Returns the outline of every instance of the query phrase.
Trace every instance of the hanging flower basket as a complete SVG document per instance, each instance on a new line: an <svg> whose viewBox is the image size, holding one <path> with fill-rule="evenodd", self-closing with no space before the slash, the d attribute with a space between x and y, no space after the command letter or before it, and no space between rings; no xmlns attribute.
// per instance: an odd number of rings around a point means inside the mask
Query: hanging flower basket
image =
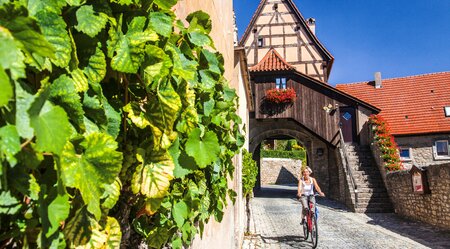
<svg viewBox="0 0 450 249"><path fill-rule="evenodd" d="M272 103L277 104L290 104L294 103L296 98L296 94L295 90L291 88L286 88L288 89L270 89L266 91L265 100Z"/></svg>

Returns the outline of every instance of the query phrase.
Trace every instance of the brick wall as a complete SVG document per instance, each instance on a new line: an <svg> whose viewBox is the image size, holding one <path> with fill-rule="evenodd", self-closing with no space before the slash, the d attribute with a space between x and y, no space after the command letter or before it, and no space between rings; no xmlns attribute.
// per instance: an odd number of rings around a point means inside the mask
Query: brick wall
<svg viewBox="0 0 450 249"><path fill-rule="evenodd" d="M276 158L261 158L261 185L280 184L297 184L301 168L301 160L286 159Z"/></svg>
<svg viewBox="0 0 450 249"><path fill-rule="evenodd" d="M429 223L433 225L441 227L445 229L450 229L450 164L445 164L441 165L432 165L427 168L428 181L431 192L430 194L414 194L412 191L412 185L409 171L403 171L387 173L386 177L387 187L390 196L395 208L395 212L400 215L414 220L418 220Z"/></svg>

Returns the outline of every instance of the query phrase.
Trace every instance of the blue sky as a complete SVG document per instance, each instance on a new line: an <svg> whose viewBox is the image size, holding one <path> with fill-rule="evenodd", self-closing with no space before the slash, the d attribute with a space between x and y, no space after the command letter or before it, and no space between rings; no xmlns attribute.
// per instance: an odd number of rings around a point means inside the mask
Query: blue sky
<svg viewBox="0 0 450 249"><path fill-rule="evenodd" d="M316 34L319 39L332 54L335 60L329 81L331 84L344 83L372 80L374 72L381 71L383 78L390 78L445 71L450 71L450 0L293 0L305 18L314 17L316 21ZM236 14L240 39L259 3L259 0L233 0Z"/></svg>

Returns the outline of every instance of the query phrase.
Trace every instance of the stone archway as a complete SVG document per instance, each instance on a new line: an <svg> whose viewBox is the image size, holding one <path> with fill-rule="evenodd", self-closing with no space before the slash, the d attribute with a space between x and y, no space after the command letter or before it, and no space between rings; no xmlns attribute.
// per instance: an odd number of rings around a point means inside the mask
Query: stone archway
<svg viewBox="0 0 450 249"><path fill-rule="evenodd" d="M311 132L295 121L288 119L274 119L262 120L250 119L249 146L249 151L253 153L253 159L257 162L259 171L257 187L260 187L261 174L260 156L261 144L264 140L276 137L290 137L302 143L306 149L308 164L314 172L314 176L318 181L322 189L326 191L332 190L331 185L338 181L338 177L335 153L335 148L321 139L315 134Z"/></svg>

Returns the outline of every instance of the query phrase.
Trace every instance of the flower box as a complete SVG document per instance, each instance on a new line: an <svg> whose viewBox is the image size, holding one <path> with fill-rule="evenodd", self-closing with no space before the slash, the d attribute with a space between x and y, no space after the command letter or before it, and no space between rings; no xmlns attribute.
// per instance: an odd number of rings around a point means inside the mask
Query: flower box
<svg viewBox="0 0 450 249"><path fill-rule="evenodd" d="M265 100L272 103L279 104L290 104L294 103L296 98L296 94L295 90L291 88L286 88L288 89L270 89L266 91Z"/></svg>

